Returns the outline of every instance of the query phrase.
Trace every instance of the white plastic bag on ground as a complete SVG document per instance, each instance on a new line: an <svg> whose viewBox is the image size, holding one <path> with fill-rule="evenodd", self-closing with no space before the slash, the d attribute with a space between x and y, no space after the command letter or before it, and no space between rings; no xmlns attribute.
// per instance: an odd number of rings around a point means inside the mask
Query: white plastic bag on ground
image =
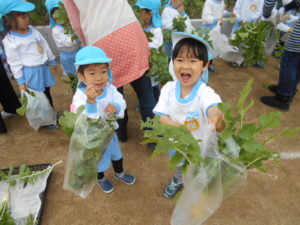
<svg viewBox="0 0 300 225"><path fill-rule="evenodd" d="M30 126L36 131L42 126L51 125L56 125L57 122L56 113L53 108L50 104L49 101L44 92L36 91L28 88L28 89L33 95L27 92L28 91L22 92L22 95L25 95L28 103L26 109L26 117L28 121Z"/></svg>
<svg viewBox="0 0 300 225"><path fill-rule="evenodd" d="M86 198L93 188L97 178L97 172L98 164L103 154L106 147L110 142L112 140L112 136L114 132L114 128L107 123L106 120L102 119L95 120L88 118L85 114L81 113L78 117L76 121L74 126L74 130L71 137L69 148L68 159L65 171L64 181L63 188L83 198Z"/></svg>
<svg viewBox="0 0 300 225"><path fill-rule="evenodd" d="M172 215L171 220L171 225L200 225L210 217L220 206L224 198L228 197L236 192L245 181L247 176L246 170L244 166L233 162L220 153L218 149L217 136L210 125L202 125L202 132L201 153L205 160L199 167L191 164L187 169L187 173L183 175L184 190L178 200ZM228 147L227 151L234 157L239 154L239 149L232 139L228 141Z"/></svg>

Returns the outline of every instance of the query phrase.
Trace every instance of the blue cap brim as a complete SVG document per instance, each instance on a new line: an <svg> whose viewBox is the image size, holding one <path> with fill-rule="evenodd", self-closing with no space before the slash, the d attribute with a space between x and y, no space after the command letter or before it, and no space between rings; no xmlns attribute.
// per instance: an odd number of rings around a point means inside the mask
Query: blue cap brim
<svg viewBox="0 0 300 225"><path fill-rule="evenodd" d="M35 9L35 5L29 2L21 1L23 2L21 2L17 5L10 9L10 11L25 12L29 12L34 10Z"/></svg>
<svg viewBox="0 0 300 225"><path fill-rule="evenodd" d="M86 59L76 62L75 65L84 65L98 63L107 63L112 62L112 59L108 58L95 58L91 59Z"/></svg>

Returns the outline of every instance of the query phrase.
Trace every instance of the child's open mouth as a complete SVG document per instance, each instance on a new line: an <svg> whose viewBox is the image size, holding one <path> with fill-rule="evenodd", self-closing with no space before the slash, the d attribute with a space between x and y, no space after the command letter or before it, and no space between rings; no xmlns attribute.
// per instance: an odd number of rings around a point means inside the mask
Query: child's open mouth
<svg viewBox="0 0 300 225"><path fill-rule="evenodd" d="M181 78L183 82L187 82L191 77L191 74L187 73L181 73Z"/></svg>

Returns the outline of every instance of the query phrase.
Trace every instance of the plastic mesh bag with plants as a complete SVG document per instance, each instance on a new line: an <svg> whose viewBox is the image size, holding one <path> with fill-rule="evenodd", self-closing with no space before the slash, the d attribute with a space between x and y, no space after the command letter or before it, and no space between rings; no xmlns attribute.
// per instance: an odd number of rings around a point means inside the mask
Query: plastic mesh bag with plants
<svg viewBox="0 0 300 225"><path fill-rule="evenodd" d="M189 225L200 225L212 215L220 206L224 198L228 197L236 192L245 181L247 176L246 168L241 164L231 161L219 152L218 145L218 138L216 133L210 124L202 124L201 130L202 135L200 144L201 148L201 154L204 160L200 165L191 164L188 166L186 174L183 175L183 180L184 188L177 202L171 218L171 224L174 225L184 224ZM228 150L233 155L239 155L239 145L231 144Z"/></svg>
<svg viewBox="0 0 300 225"><path fill-rule="evenodd" d="M93 187L96 182L98 164L103 154L106 147L110 142L112 140L112 136L114 132L114 127L108 122L102 118L95 120L88 117L83 113L81 113L76 120L72 134L69 147L68 159L65 171L64 182L63 188L85 199L91 191Z"/></svg>
<svg viewBox="0 0 300 225"><path fill-rule="evenodd" d="M22 105L18 110L17 108L17 113L20 115L26 115L26 117L30 126L36 131L41 127L43 126L52 125L56 125L57 122L56 113L53 108L50 104L48 99L44 93L45 92L41 92L33 90L28 88L26 91L22 91L21 95L22 95L21 99L20 100L22 104Z"/></svg>

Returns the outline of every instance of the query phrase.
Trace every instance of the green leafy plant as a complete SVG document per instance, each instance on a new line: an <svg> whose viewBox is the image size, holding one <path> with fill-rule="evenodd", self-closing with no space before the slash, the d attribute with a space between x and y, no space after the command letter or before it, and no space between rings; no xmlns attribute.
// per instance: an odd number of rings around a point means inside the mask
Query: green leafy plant
<svg viewBox="0 0 300 225"><path fill-rule="evenodd" d="M74 31L72 27L69 19L65 8L63 4L64 3L59 2L59 6L58 8L53 15L53 16L58 24L60 24L64 26L65 34L71 34L72 36L72 41L77 40L78 38L78 37Z"/></svg>
<svg viewBox="0 0 300 225"><path fill-rule="evenodd" d="M23 97L19 98L20 104L21 102L21 107L19 107L16 111L18 115L23 116L25 115L27 106L28 104L28 100L25 94ZM34 97L35 97L35 96L34 92L27 90L26 91L27 93Z"/></svg>
<svg viewBox="0 0 300 225"><path fill-rule="evenodd" d="M38 177L44 175L50 171L56 166L61 163L63 162L61 161L60 161L50 166L44 170L40 171L32 171L29 167L25 165L21 165L19 168L19 172L18 174L14 174L14 169L16 168L12 165L9 165L8 171L7 173L0 169L0 181L7 181L10 187L15 186L18 180L25 183L34 184Z"/></svg>
<svg viewBox="0 0 300 225"><path fill-rule="evenodd" d="M260 22L242 23L241 28L235 32L235 38L229 41L231 45L239 47L242 51L242 54L244 58L244 64L247 66L251 66L258 62L265 64L267 60L265 54L265 43L271 32L274 26L272 23L265 21L258 21Z"/></svg>
<svg viewBox="0 0 300 225"><path fill-rule="evenodd" d="M267 129L272 129L277 128L281 125L280 120L281 112L272 112L260 115L258 119L258 123L246 123L244 120L246 114L254 105L253 99L249 102L246 101L252 89L253 78L241 89L240 94L240 98L236 105L232 106L226 103L219 104L218 107L224 114L224 120L226 124L226 128L220 136L219 141L219 148L222 153L227 156L225 143L228 138L232 137L240 147L240 153L238 158L232 159L243 163L247 169L256 169L266 172L263 162L267 160L278 160L280 157L279 153L269 151L267 148L267 144L274 139L281 137L292 137L297 136L300 129L300 127L292 128L285 128L276 135L267 137L263 141L259 141L255 138L262 134Z"/></svg>
<svg viewBox="0 0 300 225"><path fill-rule="evenodd" d="M85 108L85 106L80 106L82 107L79 107L76 113L74 113L66 111L63 114L59 119L58 121L63 131L67 136L71 137L72 134L74 129L75 123L78 117Z"/></svg>
<svg viewBox="0 0 300 225"><path fill-rule="evenodd" d="M31 20L33 25L35 26L44 25L44 26L49 24L49 20L47 11L44 4L45 4L45 0L27 0L30 2L34 4L35 5L35 9L32 11L28 13L29 17Z"/></svg>
<svg viewBox="0 0 300 225"><path fill-rule="evenodd" d="M300 127L292 128L285 128L275 136L270 136L259 142L256 137L264 133L265 129L277 128L281 125L279 120L281 112L273 112L261 115L258 119L258 123L247 123L244 121L246 113L253 107L255 101L251 100L248 104L247 99L252 89L253 80L249 80L240 92L240 98L236 105L232 106L227 103L221 103L217 106L224 114L224 120L226 124L226 128L219 137L218 142L219 152L230 161L244 165L248 169L257 169L261 171L266 172L264 165L264 161L269 160L279 161L280 157L279 153L269 151L266 145L271 141L279 137L293 137L299 135ZM194 140L193 136L183 126L177 127L161 124L158 117L153 118L141 123L141 128L145 129L144 136L146 139L141 143L158 143L152 157L159 155L171 149L175 149L177 152L170 160L168 164L172 169L185 158L184 167L191 163L205 163L202 165L210 165L211 162L201 160L200 153L200 148L198 144L199 140ZM230 153L227 139L232 138L236 142L240 149L238 157L233 157ZM213 168L211 173L214 173Z"/></svg>
<svg viewBox="0 0 300 225"><path fill-rule="evenodd" d="M159 118L160 117L156 116L152 119L147 118L146 122L141 121L141 127L144 131L144 137L147 139L142 142L142 144L153 143L157 143L155 150L151 157L152 159L159 155L164 153L171 149L177 150L168 163L168 168L175 168L178 164L184 160L183 168L184 172L188 165L192 163L196 165L200 165L203 160L200 154L198 142L201 140L195 140L192 135L184 126L176 127L169 125L162 124L159 122Z"/></svg>
<svg viewBox="0 0 300 225"><path fill-rule="evenodd" d="M15 225L15 222L11 215L9 206L10 188L16 185L17 181L23 182L25 183L34 184L38 177L44 175L50 171L56 166L61 163L63 162L61 161L60 161L41 171L32 171L29 167L25 165L20 165L18 174L15 174L15 168L13 165L9 165L8 171L4 171L0 169L0 181L6 181L9 185L9 189L5 192L4 197L1 203L0 204L0 225ZM37 224L37 223L31 214L27 217L27 220L26 225L33 225Z"/></svg>
<svg viewBox="0 0 300 225"><path fill-rule="evenodd" d="M9 191L6 191L3 198L2 202L0 204L0 225L15 225L14 219L12 217L10 212L9 203Z"/></svg>
<svg viewBox="0 0 300 225"><path fill-rule="evenodd" d="M165 29L163 31L164 42L172 42L171 37L172 32L185 32L186 28L186 26L185 22L187 19L186 17L178 16L178 17L173 19L173 30Z"/></svg>
<svg viewBox="0 0 300 225"><path fill-rule="evenodd" d="M186 12L189 16L191 18L200 18L202 13L203 5L204 7L205 0L183 0L184 8Z"/></svg>
<svg viewBox="0 0 300 225"><path fill-rule="evenodd" d="M36 220L34 220L34 218L32 214L31 214L27 217L26 224L27 225L37 225L38 223L38 221Z"/></svg>
<svg viewBox="0 0 300 225"><path fill-rule="evenodd" d="M63 82L69 85L70 85L72 92L75 93L77 89L78 80L78 76L76 75L74 75L70 73L68 75L69 79L63 79Z"/></svg>
<svg viewBox="0 0 300 225"><path fill-rule="evenodd" d="M213 47L213 45L211 40L210 39L210 33L209 35L210 30L208 28L204 28L204 30L200 28L198 28L194 30L193 29L192 33L198 36L203 38L210 46L212 49Z"/></svg>

